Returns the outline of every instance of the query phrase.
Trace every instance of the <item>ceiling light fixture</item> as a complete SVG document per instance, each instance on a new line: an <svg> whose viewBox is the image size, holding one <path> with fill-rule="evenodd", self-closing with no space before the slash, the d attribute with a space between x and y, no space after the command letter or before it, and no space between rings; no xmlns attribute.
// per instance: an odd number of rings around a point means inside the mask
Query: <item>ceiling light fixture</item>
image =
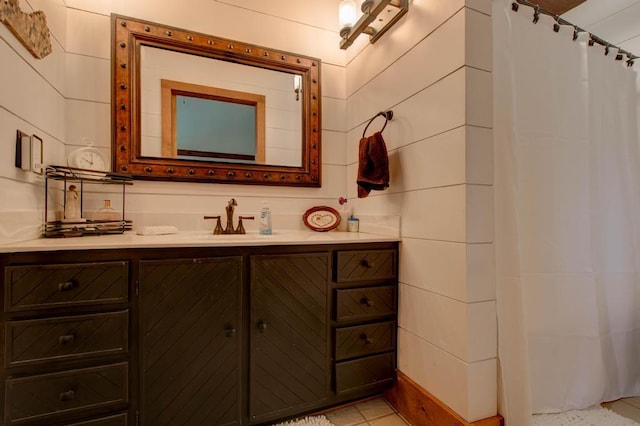
<svg viewBox="0 0 640 426"><path fill-rule="evenodd" d="M408 12L408 0L365 0L361 7L362 15L356 22L357 14L357 7L354 0L343 0L339 6L339 15L340 35L342 39L340 45L340 49L347 49L355 40L360 34L364 33L370 35L370 43L374 43L403 16Z"/></svg>

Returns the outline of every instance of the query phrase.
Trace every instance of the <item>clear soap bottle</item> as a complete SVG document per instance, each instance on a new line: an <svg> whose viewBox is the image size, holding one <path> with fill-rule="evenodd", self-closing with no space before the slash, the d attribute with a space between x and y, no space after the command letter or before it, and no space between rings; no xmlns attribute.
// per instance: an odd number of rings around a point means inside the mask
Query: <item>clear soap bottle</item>
<svg viewBox="0 0 640 426"><path fill-rule="evenodd" d="M94 219L98 220L109 221L117 221L122 219L121 213L111 207L111 200L104 200L104 206L98 210L94 215Z"/></svg>
<svg viewBox="0 0 640 426"><path fill-rule="evenodd" d="M263 205L260 213L260 217L259 234L266 235L272 235L272 223L271 212L268 203L264 200Z"/></svg>

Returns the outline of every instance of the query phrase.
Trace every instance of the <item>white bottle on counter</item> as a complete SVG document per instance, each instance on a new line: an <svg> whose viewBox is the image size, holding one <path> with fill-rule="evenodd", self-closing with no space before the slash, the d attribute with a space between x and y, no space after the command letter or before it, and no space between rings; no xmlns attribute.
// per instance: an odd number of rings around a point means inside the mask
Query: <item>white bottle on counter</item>
<svg viewBox="0 0 640 426"><path fill-rule="evenodd" d="M272 235L272 223L271 212L267 201L263 201L263 206L260 213L259 234L266 235Z"/></svg>

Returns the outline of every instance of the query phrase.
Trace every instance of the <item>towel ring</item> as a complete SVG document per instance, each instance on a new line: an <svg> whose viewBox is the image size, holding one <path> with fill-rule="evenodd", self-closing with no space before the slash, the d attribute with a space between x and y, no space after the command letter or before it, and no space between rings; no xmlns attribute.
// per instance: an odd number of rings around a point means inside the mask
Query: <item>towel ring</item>
<svg viewBox="0 0 640 426"><path fill-rule="evenodd" d="M387 111L382 111L377 114L371 118L364 130L362 136L364 139L367 130L370 124L379 116L384 116L385 118L385 122L382 128L379 132L382 132L385 128L387 124L387 122L393 118L393 113L392 109Z"/></svg>

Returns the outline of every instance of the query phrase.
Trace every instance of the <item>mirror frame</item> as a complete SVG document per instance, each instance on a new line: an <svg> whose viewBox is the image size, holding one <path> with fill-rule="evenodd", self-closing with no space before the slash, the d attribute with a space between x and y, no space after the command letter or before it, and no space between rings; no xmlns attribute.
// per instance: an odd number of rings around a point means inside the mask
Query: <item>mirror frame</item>
<svg viewBox="0 0 640 426"><path fill-rule="evenodd" d="M314 58L213 36L123 16L112 14L112 161L113 171L132 175L136 179L271 185L321 187L321 128L320 59ZM303 80L302 103L302 162L300 167L212 162L141 156L141 113L140 50L143 45L285 72L300 74Z"/></svg>

